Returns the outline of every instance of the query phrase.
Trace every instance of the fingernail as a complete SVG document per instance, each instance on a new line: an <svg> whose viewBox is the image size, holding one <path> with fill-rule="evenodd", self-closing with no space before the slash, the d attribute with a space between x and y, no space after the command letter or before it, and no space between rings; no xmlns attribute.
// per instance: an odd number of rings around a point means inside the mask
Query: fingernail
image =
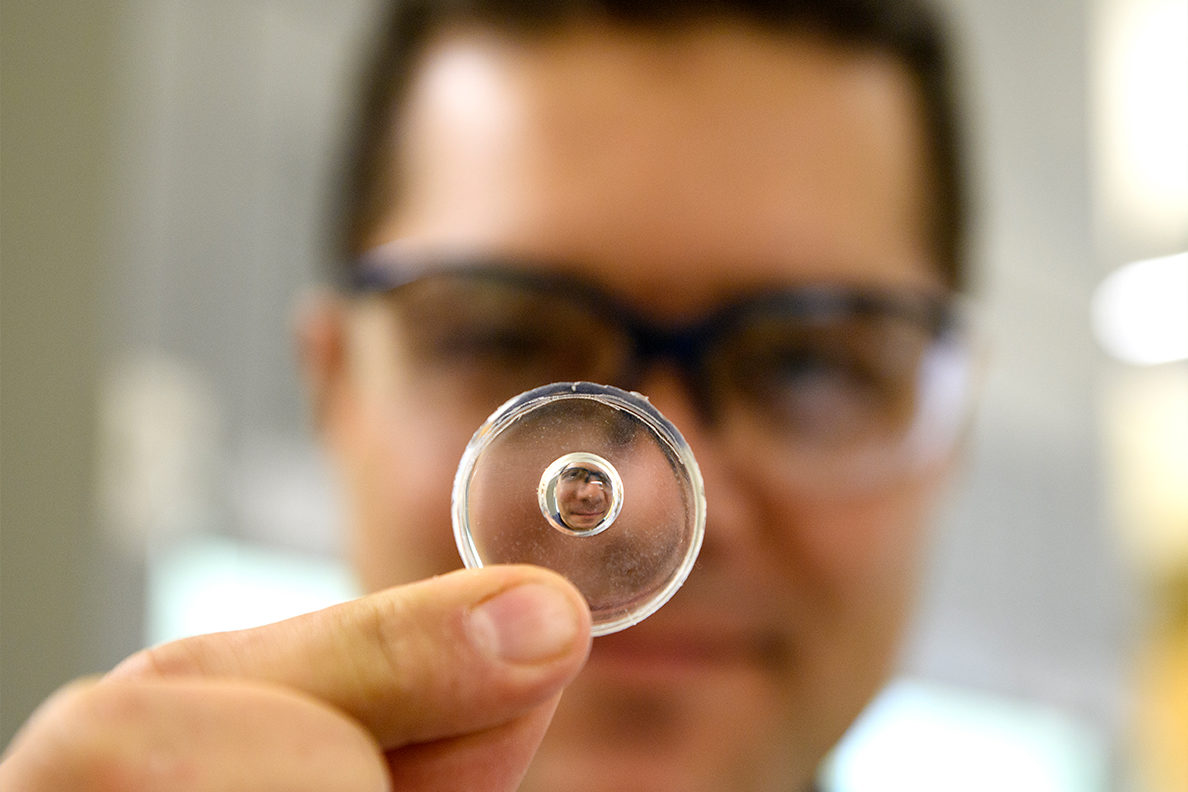
<svg viewBox="0 0 1188 792"><path fill-rule="evenodd" d="M473 642L505 661L515 663L537 663L557 657L571 650L578 631L578 617L571 599L562 592L550 586L538 583L526 583L507 590L482 603L471 612L468 626Z"/></svg>

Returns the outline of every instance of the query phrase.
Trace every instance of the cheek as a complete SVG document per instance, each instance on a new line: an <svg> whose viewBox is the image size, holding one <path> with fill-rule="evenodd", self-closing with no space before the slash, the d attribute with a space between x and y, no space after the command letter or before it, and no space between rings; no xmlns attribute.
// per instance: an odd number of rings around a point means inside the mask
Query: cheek
<svg viewBox="0 0 1188 792"><path fill-rule="evenodd" d="M839 595L882 597L910 590L915 580L922 548L931 489L923 482L912 482L893 491L842 500L798 499L798 529L794 534L800 555L828 581L826 588Z"/></svg>
<svg viewBox="0 0 1188 792"><path fill-rule="evenodd" d="M758 478L751 480L751 498L762 512L758 522L774 527L766 534L772 551L768 563L779 567L794 605L804 616L804 650L826 664L838 661L842 656L890 659L894 655L913 604L921 574L921 565L928 534L926 526L938 485L930 477L899 481L894 487L860 497L834 498L815 497L789 486L787 481Z"/></svg>
<svg viewBox="0 0 1188 792"><path fill-rule="evenodd" d="M819 732L808 730L801 734L807 744L816 739L822 751L839 736L893 670L914 603L927 532L925 527L934 487L920 480L879 495L845 500L823 500L787 494L767 496L768 517L791 529L780 532L781 552L772 554L782 566L790 593L802 608L797 647L801 677L794 684L795 709L816 716ZM794 717L787 727L791 733L804 730Z"/></svg>
<svg viewBox="0 0 1188 792"><path fill-rule="evenodd" d="M415 395L415 389L395 387L387 391L386 398L362 401L350 433L352 440L341 455L347 457L343 466L347 472L355 565L368 591L428 577L462 566L454 543L450 515L450 493L455 469L473 429L467 419L443 407L444 402Z"/></svg>

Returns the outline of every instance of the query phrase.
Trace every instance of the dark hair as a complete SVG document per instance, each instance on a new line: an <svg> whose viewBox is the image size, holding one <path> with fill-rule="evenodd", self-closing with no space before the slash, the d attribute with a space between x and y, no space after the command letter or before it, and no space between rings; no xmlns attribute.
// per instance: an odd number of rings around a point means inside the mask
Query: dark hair
<svg viewBox="0 0 1188 792"><path fill-rule="evenodd" d="M399 141L394 140L395 116L425 46L444 27L465 23L516 33L546 34L574 22L603 21L628 27L661 28L717 19L735 19L775 32L814 34L843 46L884 52L906 65L922 97L933 171L935 248L944 279L955 289L965 285L964 251L967 203L947 32L926 0L484 0L397 0L365 77L354 138L349 143L334 230L338 261L351 261L361 253L361 242L382 220L398 198L394 174Z"/></svg>

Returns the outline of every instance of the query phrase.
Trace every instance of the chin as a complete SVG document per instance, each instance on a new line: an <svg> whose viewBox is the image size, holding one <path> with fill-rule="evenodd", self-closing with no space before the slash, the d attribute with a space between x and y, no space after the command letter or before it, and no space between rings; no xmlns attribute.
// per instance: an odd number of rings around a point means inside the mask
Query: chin
<svg viewBox="0 0 1188 792"><path fill-rule="evenodd" d="M528 792L563 789L573 792L641 792L784 789L795 775L786 765L788 735L781 725L787 717L786 692L770 667L730 653L667 652L650 642L627 638L629 630L617 644L613 635L596 639L588 666L564 695L548 734L522 789ZM778 776L783 780L778 787L767 782Z"/></svg>

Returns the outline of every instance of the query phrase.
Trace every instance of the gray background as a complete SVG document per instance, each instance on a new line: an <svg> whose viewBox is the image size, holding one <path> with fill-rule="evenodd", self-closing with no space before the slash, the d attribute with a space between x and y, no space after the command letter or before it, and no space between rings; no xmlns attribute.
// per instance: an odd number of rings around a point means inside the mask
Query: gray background
<svg viewBox="0 0 1188 792"><path fill-rule="evenodd" d="M372 28L374 3L367 0L129 0L74 4L5 0L3 8L3 289L3 494L0 648L0 742L5 742L36 703L66 678L106 668L141 643L146 549L168 536L201 530L279 543L316 554L336 553L332 496L307 427L289 331L293 304L319 270L322 210L354 60ZM938 529L935 563L904 667L927 678L1056 705L1111 734L1118 728L1127 694L1127 655L1136 629L1134 588L1108 517L1099 426L1099 394L1111 371L1088 334L1090 291L1108 267L1128 257L1159 253L1114 234L1094 209L1090 92L1094 2L950 0L963 33L977 174L983 194L976 253L991 345L989 374L967 466Z"/></svg>

